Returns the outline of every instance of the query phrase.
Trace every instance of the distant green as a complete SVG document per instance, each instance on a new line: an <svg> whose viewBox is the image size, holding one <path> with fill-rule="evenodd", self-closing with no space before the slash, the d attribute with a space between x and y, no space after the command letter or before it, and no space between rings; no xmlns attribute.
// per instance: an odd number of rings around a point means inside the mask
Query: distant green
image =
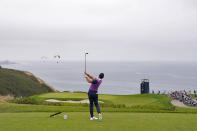
<svg viewBox="0 0 197 131"><path fill-rule="evenodd" d="M99 94L99 100L104 102L105 103L100 105L106 107L111 107L136 108L156 109L171 110L175 109L171 103L171 99L168 98L164 95L147 94L139 95L115 95ZM39 95L34 96L30 97L39 100L53 99L62 100L74 100L78 99L80 100L84 99L88 99L88 97L87 93L77 93L64 92L60 93L47 93Z"/></svg>

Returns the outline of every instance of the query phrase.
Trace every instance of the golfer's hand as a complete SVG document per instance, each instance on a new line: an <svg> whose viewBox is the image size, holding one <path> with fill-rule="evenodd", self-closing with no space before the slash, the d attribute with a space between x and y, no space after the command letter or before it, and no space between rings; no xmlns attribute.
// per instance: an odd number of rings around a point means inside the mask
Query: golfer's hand
<svg viewBox="0 0 197 131"><path fill-rule="evenodd" d="M84 73L85 75L89 75L85 72Z"/></svg>
<svg viewBox="0 0 197 131"><path fill-rule="evenodd" d="M86 75L85 77L86 81L88 81L88 77Z"/></svg>

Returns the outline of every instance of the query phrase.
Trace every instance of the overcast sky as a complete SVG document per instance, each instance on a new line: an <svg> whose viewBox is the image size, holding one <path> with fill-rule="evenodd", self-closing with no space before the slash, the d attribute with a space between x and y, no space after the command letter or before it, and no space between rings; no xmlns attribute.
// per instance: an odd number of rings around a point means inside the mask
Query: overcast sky
<svg viewBox="0 0 197 131"><path fill-rule="evenodd" d="M39 60L42 56L46 56L52 58L53 55L60 54L64 60L83 60L85 50L90 53L88 57L89 60L108 60L112 61L117 60L136 61L197 61L197 0L0 0L0 60Z"/></svg>

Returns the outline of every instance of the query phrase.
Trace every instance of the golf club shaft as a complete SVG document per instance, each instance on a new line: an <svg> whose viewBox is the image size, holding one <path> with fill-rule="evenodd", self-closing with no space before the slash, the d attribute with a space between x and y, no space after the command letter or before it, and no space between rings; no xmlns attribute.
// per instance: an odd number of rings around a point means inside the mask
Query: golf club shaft
<svg viewBox="0 0 197 131"><path fill-rule="evenodd" d="M85 73L86 71L86 52L85 54Z"/></svg>
<svg viewBox="0 0 197 131"><path fill-rule="evenodd" d="M86 55L89 53L85 53L85 73L86 71Z"/></svg>

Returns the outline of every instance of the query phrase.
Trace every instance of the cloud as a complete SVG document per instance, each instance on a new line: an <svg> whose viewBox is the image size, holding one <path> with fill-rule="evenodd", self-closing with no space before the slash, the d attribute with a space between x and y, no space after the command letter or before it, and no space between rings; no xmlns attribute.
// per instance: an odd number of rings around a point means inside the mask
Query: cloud
<svg viewBox="0 0 197 131"><path fill-rule="evenodd" d="M197 18L196 14L197 10L197 3L193 0L189 1L183 0L148 0L111 0L107 1L103 0L66 0L17 0L2 0L0 3L0 16L0 54L0 58L6 58L2 55L6 53L7 59L39 59L41 54L51 55L57 52L66 56L65 59L70 60L81 60L81 55L85 50L91 52L92 55L91 60L114 60L155 60L194 61L197 55L196 51L197 33Z"/></svg>

